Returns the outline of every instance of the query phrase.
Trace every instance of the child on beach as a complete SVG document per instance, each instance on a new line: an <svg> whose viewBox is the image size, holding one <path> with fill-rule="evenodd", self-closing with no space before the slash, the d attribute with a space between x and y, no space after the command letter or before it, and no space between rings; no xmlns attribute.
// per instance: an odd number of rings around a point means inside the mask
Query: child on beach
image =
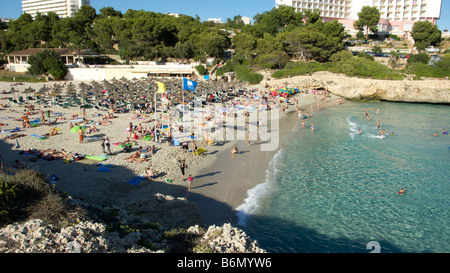
<svg viewBox="0 0 450 273"><path fill-rule="evenodd" d="M188 191L190 191L191 182L193 181L193 178L191 174L189 174L188 181Z"/></svg>

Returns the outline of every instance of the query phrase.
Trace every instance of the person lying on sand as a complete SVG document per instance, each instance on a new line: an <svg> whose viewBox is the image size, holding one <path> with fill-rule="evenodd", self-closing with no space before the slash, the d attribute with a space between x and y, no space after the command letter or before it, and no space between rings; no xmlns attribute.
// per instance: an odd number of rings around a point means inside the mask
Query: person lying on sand
<svg viewBox="0 0 450 273"><path fill-rule="evenodd" d="M10 135L8 135L3 139L14 139L23 137L27 136L24 134L20 134L14 133Z"/></svg>
<svg viewBox="0 0 450 273"><path fill-rule="evenodd" d="M126 158L127 161L134 162L139 162L148 161L148 159L146 157L146 153L143 153L139 151L136 152L130 156Z"/></svg>

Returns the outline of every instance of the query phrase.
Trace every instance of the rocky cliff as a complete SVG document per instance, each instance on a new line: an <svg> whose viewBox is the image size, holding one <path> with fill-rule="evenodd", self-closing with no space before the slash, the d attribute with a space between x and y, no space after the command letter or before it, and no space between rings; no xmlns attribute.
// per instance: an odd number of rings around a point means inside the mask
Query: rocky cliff
<svg viewBox="0 0 450 273"><path fill-rule="evenodd" d="M59 228L49 225L38 219L8 225L0 229L0 253L146 253L183 252L187 250L197 252L224 253L262 253L266 252L259 247L258 243L246 235L243 231L228 224L220 226L211 226L205 229L198 225L188 226L200 220L201 217L196 205L183 198L176 198L160 194L156 194L141 203L135 204L138 210L128 210L116 207L112 208L102 208L102 210L114 211L117 218L114 224L109 225L93 220L79 222L75 225Z"/></svg>
<svg viewBox="0 0 450 273"><path fill-rule="evenodd" d="M308 76L298 76L287 79L277 80L273 80L269 82L272 88L277 85L290 84L291 87L297 87L301 89L327 89L334 94L352 100L377 100L382 101L405 102L433 103L440 104L450 104L450 80L417 80L413 81L407 80L401 81L365 79L348 77L344 75L340 75L327 72L318 72Z"/></svg>

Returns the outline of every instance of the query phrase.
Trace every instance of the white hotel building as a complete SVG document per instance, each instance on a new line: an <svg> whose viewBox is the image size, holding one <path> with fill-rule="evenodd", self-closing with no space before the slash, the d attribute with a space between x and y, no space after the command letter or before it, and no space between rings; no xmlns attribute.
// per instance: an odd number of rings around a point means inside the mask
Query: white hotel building
<svg viewBox="0 0 450 273"><path fill-rule="evenodd" d="M23 13L28 13L34 18L37 12L42 14L46 14L49 12L54 12L61 18L69 17L73 17L76 12L84 5L90 5L90 0L22 0L22 9Z"/></svg>
<svg viewBox="0 0 450 273"><path fill-rule="evenodd" d="M412 29L413 24L417 21L429 21L435 25L440 17L441 12L442 0L276 0L275 6L284 5L295 7L297 12L303 12L306 10L320 10L322 20L327 21L336 20L344 25L349 33L356 33L353 24L358 18L357 12L360 12L363 6L370 6L379 8L381 19L378 25L378 31L381 33L390 33L398 35L407 35Z"/></svg>

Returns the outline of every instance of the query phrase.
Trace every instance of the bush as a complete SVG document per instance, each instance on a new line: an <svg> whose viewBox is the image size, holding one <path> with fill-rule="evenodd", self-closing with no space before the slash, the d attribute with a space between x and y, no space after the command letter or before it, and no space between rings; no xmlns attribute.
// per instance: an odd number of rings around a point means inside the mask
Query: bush
<svg viewBox="0 0 450 273"><path fill-rule="evenodd" d="M195 67L199 74L201 75L205 75L207 74L207 70L203 65L199 65Z"/></svg>
<svg viewBox="0 0 450 273"><path fill-rule="evenodd" d="M262 81L263 77L261 74L253 73L252 69L250 67L243 65L239 65L235 67L235 69L236 75L239 80L247 82L251 84L258 84Z"/></svg>
<svg viewBox="0 0 450 273"><path fill-rule="evenodd" d="M333 63L329 71L336 73L341 73L350 76L367 78L378 79L385 79L388 77L394 80L401 80L404 78L402 76L386 66L375 61L364 58L356 57L358 58L353 58L351 53L347 51L342 51L333 55L330 60L334 62Z"/></svg>
<svg viewBox="0 0 450 273"><path fill-rule="evenodd" d="M34 55L30 56L28 62L30 64L29 71L32 75L39 75L48 72L57 79L62 79L66 75L68 70L66 66L59 60L59 56L56 54L54 50L44 50Z"/></svg>
<svg viewBox="0 0 450 273"><path fill-rule="evenodd" d="M0 182L0 226L4 223L11 221L11 217L10 217L15 199L19 190L18 189L16 185L12 185L8 183L1 181Z"/></svg>
<svg viewBox="0 0 450 273"><path fill-rule="evenodd" d="M408 59L408 64L415 63L419 63L428 64L428 63L430 59L429 55L426 53L418 53L420 54L415 54L410 56Z"/></svg>
<svg viewBox="0 0 450 273"><path fill-rule="evenodd" d="M49 183L43 175L33 170L25 170L17 170L14 175L7 175L0 172L0 226L2 226L17 221L25 221L29 219L40 219L49 224L57 226L64 226L69 223L73 223L86 215L86 213L78 208L74 209L69 207L64 200Z"/></svg>
<svg viewBox="0 0 450 273"><path fill-rule="evenodd" d="M359 77L377 79L385 79L388 77L395 80L400 80L404 78L402 76L386 66L375 61L373 61L365 57L353 57L351 52L345 51L341 51L332 55L329 63L305 62L289 63L285 69L276 72L271 75L275 78L284 78L289 76L293 76L309 74L320 71L329 71L335 73L339 73L354 77Z"/></svg>
<svg viewBox="0 0 450 273"><path fill-rule="evenodd" d="M366 59L371 61L375 61L375 58L373 56L360 52L362 53L358 53L357 57L358 55L358 57Z"/></svg>
<svg viewBox="0 0 450 273"><path fill-rule="evenodd" d="M422 77L437 78L441 78L450 77L450 58L444 58L442 61L435 64L435 67L425 64L421 62L417 62L408 64L405 70L407 74L408 73L411 74L415 74L417 78Z"/></svg>
<svg viewBox="0 0 450 273"><path fill-rule="evenodd" d="M56 79L59 80L64 78L68 71L67 67L59 60L55 59L46 59L43 64L45 69Z"/></svg>

